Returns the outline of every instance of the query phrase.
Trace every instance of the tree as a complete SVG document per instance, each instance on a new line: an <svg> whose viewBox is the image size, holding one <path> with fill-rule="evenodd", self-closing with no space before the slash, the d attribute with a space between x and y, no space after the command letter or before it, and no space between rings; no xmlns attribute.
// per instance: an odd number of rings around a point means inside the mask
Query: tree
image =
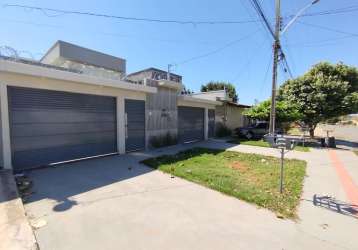
<svg viewBox="0 0 358 250"><path fill-rule="evenodd" d="M184 95L189 95L195 93L191 90L189 88L188 90L184 84L183 87L181 91L181 94Z"/></svg>
<svg viewBox="0 0 358 250"><path fill-rule="evenodd" d="M348 66L341 63L337 64L332 64L324 62L313 66L306 74L293 80L289 80L282 85L280 89L280 94L278 99L290 103L296 107L302 116L300 120L309 128L310 134L313 138L315 129L318 123L339 116L358 112L358 72L357 68Z"/></svg>
<svg viewBox="0 0 358 250"><path fill-rule="evenodd" d="M229 97L233 99L233 102L237 102L238 100L238 96L236 92L235 86L231 83L227 82L211 81L211 82L201 86L201 92L205 92L217 90L222 90L226 89L227 93L228 93Z"/></svg>
<svg viewBox="0 0 358 250"><path fill-rule="evenodd" d="M284 123L296 121L300 119L301 119L301 115L298 111L297 107L296 107L285 101L277 101L276 104L276 121L279 123ZM271 104L271 100L266 100L252 107L244 112L245 113L243 114L252 119L263 121L269 121L270 116Z"/></svg>

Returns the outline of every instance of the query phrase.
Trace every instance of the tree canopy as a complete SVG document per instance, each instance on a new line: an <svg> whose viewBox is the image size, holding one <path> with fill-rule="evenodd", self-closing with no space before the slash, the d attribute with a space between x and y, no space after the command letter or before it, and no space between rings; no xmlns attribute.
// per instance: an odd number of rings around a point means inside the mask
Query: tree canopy
<svg viewBox="0 0 358 250"><path fill-rule="evenodd" d="M297 107L296 107L285 101L277 101L276 104L276 119L278 123L291 122L299 120L302 116L301 115L298 111ZM246 110L244 114L248 117L252 119L263 121L269 121L270 116L271 104L271 100L267 100L258 104L247 110Z"/></svg>
<svg viewBox="0 0 358 250"><path fill-rule="evenodd" d="M238 96L236 92L235 86L231 83L227 82L213 81L201 86L201 92L205 92L217 90L224 90L224 88L225 88L229 96L229 97L233 99L233 102L237 102L238 100Z"/></svg>
<svg viewBox="0 0 358 250"><path fill-rule="evenodd" d="M323 62L313 66L307 73L295 79L286 81L280 88L277 100L276 116L277 122L298 122L308 127L312 137L314 134L314 130L318 123L340 116L358 112L358 68L345 65L343 63L333 64L327 62ZM269 100L256 105L247 111L246 115L252 119L269 120L271 102Z"/></svg>
<svg viewBox="0 0 358 250"><path fill-rule="evenodd" d="M294 105L302 116L299 120L309 127L312 136L315 128L318 123L335 117L358 112L358 72L357 68L348 66L341 63L333 64L327 62L323 62L313 66L305 75L292 80L289 80L282 85L280 89L279 100L288 102Z"/></svg>
<svg viewBox="0 0 358 250"><path fill-rule="evenodd" d="M195 93L193 91L185 87L187 86L183 85L183 87L181 91L181 94L184 95L189 95Z"/></svg>

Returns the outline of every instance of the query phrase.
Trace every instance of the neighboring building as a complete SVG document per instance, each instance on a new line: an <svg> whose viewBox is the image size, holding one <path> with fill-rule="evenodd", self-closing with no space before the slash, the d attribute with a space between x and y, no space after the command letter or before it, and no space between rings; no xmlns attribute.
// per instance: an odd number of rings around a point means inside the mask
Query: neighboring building
<svg viewBox="0 0 358 250"><path fill-rule="evenodd" d="M156 136L168 141L165 135L171 134L175 141L182 143L206 139L213 134L213 126L211 122L216 106L222 104L214 100L205 100L188 96L178 96L181 89L181 77L173 74L170 81L157 77L156 72L165 72L150 68L151 74L143 78L142 84L135 84L136 80L129 79L139 74L132 74L126 77L126 60L60 41L53 46L39 62L7 57L0 57L0 167L18 171L56 163L102 155L121 154L136 150L142 150L150 146L150 142ZM158 146L164 145L159 141ZM148 73L148 69L142 73Z"/></svg>
<svg viewBox="0 0 358 250"><path fill-rule="evenodd" d="M183 88L182 81L182 76L170 73L170 81L167 80L168 76L167 72L154 68L148 68L148 69L129 74L127 77L128 80L157 88L157 93L153 94L147 94L146 105L146 110L147 114L146 119L146 136L147 146L150 147L158 145L173 144L177 141L184 142L199 140L203 140L204 122L204 117L206 117L214 111L215 107L211 109L212 111L207 114L201 108L204 103L213 102L220 104L213 100L203 100L186 96L178 96ZM214 124L208 122L208 136L213 137L212 132Z"/></svg>
<svg viewBox="0 0 358 250"><path fill-rule="evenodd" d="M127 79L132 81L141 83L147 86L157 87L157 93L147 95L146 110L147 110L146 123L147 128L146 133L146 138L147 146L151 147L175 144L178 138L178 110L177 101L178 95L182 88L182 77L177 75L170 77L172 81L167 81L167 73L161 70L153 68L147 69L127 75Z"/></svg>
<svg viewBox="0 0 358 250"><path fill-rule="evenodd" d="M143 79L162 80L168 80L168 72L155 68L151 67L153 68L150 68L132 73L127 75L127 79L129 79L133 81L142 83L143 81ZM170 73L170 81L176 82L178 83L182 83L182 76L176 74Z"/></svg>
<svg viewBox="0 0 358 250"><path fill-rule="evenodd" d="M55 65L61 67L68 68L79 71L85 74L118 80L123 78L126 73L126 62L124 59L105 54L100 52L85 48L81 47L77 45L62 41L57 41L47 52L40 61L41 63L46 64Z"/></svg>
<svg viewBox="0 0 358 250"><path fill-rule="evenodd" d="M192 94L193 97L207 100L211 100L220 101L221 105L216 106L215 113L215 120L216 128L221 128L219 127L224 126L232 131L239 127L247 126L249 120L242 113L251 106L240 104L233 102L231 98L229 98L228 93L224 90L219 90L217 91L211 91Z"/></svg>

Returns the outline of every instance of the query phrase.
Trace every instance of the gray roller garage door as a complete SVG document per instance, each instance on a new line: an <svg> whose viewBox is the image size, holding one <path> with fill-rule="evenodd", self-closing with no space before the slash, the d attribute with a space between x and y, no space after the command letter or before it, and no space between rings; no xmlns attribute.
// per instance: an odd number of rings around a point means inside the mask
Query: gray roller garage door
<svg viewBox="0 0 358 250"><path fill-rule="evenodd" d="M75 159L117 152L116 131L116 99L112 97L108 97L93 95L77 94L73 93L16 87L8 87L11 144L13 166L15 170L25 169Z"/></svg>
<svg viewBox="0 0 358 250"><path fill-rule="evenodd" d="M145 149L145 101L137 100L125 100L126 125L126 151L129 152L134 151L141 150Z"/></svg>
<svg viewBox="0 0 358 250"><path fill-rule="evenodd" d="M209 109L208 112L208 137L211 138L215 136L215 110L213 109Z"/></svg>
<svg viewBox="0 0 358 250"><path fill-rule="evenodd" d="M188 107L178 107L178 126L179 142L182 143L197 141L204 139L204 108Z"/></svg>

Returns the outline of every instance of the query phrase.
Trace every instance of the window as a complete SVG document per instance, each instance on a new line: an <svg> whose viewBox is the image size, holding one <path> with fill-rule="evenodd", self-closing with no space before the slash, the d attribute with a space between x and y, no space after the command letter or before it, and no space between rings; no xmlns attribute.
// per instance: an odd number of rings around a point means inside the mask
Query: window
<svg viewBox="0 0 358 250"><path fill-rule="evenodd" d="M267 127L267 123L259 123L256 127L260 129L266 129Z"/></svg>

